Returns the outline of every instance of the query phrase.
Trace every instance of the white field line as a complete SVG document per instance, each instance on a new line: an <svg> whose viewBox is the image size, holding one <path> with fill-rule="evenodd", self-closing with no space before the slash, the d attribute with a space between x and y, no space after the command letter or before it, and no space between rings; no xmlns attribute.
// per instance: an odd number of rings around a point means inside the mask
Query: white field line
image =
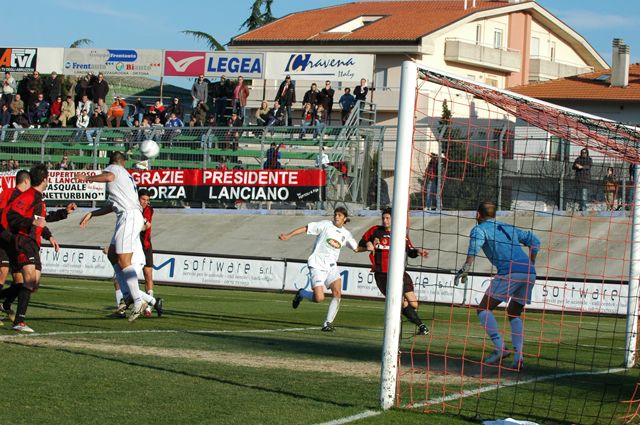
<svg viewBox="0 0 640 425"><path fill-rule="evenodd" d="M356 421L362 419L379 415L383 412L379 411L374 411L368 410L361 413L354 415L322 423L315 425L338 425L345 424Z"/></svg>
<svg viewBox="0 0 640 425"><path fill-rule="evenodd" d="M582 376L591 376L607 374L614 374L627 370L624 368L614 368L606 370L593 372L571 372L542 376L524 380L507 383L497 384L472 390L465 391L458 394L454 394L444 397L428 400L427 402L403 406L406 408L412 407L410 408L422 407L426 405L432 405L477 395L483 393L517 385L522 385L539 382L564 378Z"/></svg>
<svg viewBox="0 0 640 425"><path fill-rule="evenodd" d="M20 334L0 336L0 341L28 337L68 336L79 335L84 335L139 334L177 334L181 333L190 334L218 334L241 333L269 333L290 332L303 331L317 329L317 327L301 327L297 328L265 329L237 330L151 330L131 330L75 331L48 332L44 333Z"/></svg>

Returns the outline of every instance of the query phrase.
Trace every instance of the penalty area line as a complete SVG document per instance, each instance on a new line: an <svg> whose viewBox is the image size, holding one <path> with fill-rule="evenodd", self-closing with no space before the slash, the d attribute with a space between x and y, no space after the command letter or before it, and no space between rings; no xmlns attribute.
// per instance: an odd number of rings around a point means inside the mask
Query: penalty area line
<svg viewBox="0 0 640 425"><path fill-rule="evenodd" d="M76 331L67 331L49 332L26 334L22 333L20 334L0 336L0 341L18 338L31 337L66 336L81 335L91 335L146 334L177 334L181 333L190 334L221 334L258 333L271 333L290 332L303 331L317 329L317 327L299 327L295 328L265 329L233 330L169 330L156 330L152 329L144 330L98 330Z"/></svg>
<svg viewBox="0 0 640 425"><path fill-rule="evenodd" d="M478 395L487 392L519 385L523 385L551 380L581 376L594 376L608 374L613 374L625 371L625 368L612 368L606 370L591 372L570 372L548 375L507 383L497 384L472 390L464 391L458 394L454 394L447 396L429 400L424 403L419 403L403 406L406 408L416 408L460 399Z"/></svg>
<svg viewBox="0 0 640 425"><path fill-rule="evenodd" d="M361 413L338 419L326 422L320 423L314 425L337 425L346 424L352 422L370 417L376 416L381 414L383 412L377 411L368 410Z"/></svg>

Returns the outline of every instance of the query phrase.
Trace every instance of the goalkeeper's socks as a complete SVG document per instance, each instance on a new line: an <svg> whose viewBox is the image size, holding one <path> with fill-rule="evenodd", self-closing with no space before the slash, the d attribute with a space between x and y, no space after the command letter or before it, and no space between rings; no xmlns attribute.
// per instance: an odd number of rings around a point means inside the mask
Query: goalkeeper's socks
<svg viewBox="0 0 640 425"><path fill-rule="evenodd" d="M304 299L312 301L314 300L314 293L315 292L304 289L300 290L299 290L298 294Z"/></svg>
<svg viewBox="0 0 640 425"><path fill-rule="evenodd" d="M115 291L116 305L117 306L119 306L120 303L123 298L122 290L118 289Z"/></svg>
<svg viewBox="0 0 640 425"><path fill-rule="evenodd" d="M327 314L325 322L333 323L339 309L341 298L335 297L333 297L330 303Z"/></svg>
<svg viewBox="0 0 640 425"><path fill-rule="evenodd" d="M407 307L402 308L402 313L410 322L415 324L415 325L419 326L423 325L423 323L419 317L416 310L411 306L409 305Z"/></svg>
<svg viewBox="0 0 640 425"><path fill-rule="evenodd" d="M512 343L514 348L515 354L515 359L522 359L522 353L524 337L523 328L523 321L518 317L514 317L510 322L511 327Z"/></svg>
<svg viewBox="0 0 640 425"><path fill-rule="evenodd" d="M504 343L499 331L498 325L494 315L491 311L487 310L483 310L478 313L478 316L481 324L497 349L504 349Z"/></svg>

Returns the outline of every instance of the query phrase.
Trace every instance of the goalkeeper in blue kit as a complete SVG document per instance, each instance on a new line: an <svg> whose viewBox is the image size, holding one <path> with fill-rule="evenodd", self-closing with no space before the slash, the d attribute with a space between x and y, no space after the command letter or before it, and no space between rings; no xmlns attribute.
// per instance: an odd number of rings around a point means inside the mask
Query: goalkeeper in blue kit
<svg viewBox="0 0 640 425"><path fill-rule="evenodd" d="M508 224L496 221L496 204L492 202L482 202L478 208L476 215L477 225L471 230L469 246L466 260L463 266L456 274L454 283L466 282L468 274L475 259L481 249L497 271L477 309L480 322L496 349L482 361L487 364L501 364L503 360L512 354L506 348L493 312L502 302L508 302L507 313L510 322L514 357L511 367L520 370L523 366L523 348L524 334L521 316L526 304L530 304L533 287L536 279L535 260L540 247L540 240L533 232L522 230ZM521 244L529 248L528 256L523 250Z"/></svg>

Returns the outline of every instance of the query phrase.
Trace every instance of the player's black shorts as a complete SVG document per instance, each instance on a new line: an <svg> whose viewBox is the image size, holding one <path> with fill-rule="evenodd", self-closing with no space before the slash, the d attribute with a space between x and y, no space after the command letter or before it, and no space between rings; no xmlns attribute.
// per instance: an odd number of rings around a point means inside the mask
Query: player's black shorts
<svg viewBox="0 0 640 425"><path fill-rule="evenodd" d="M387 283L387 273L375 272L374 275L377 286L381 293L383 293L386 297ZM403 276L403 293L412 292L414 291L414 285L409 275L405 272Z"/></svg>
<svg viewBox="0 0 640 425"><path fill-rule="evenodd" d="M17 261L17 252L15 246L13 242L0 241L0 267L8 267L12 273L20 270Z"/></svg>
<svg viewBox="0 0 640 425"><path fill-rule="evenodd" d="M0 267L9 267L10 263L10 259L9 252L10 249L9 244L3 241L0 241Z"/></svg>
<svg viewBox="0 0 640 425"><path fill-rule="evenodd" d="M36 269L40 271L42 270L40 255L40 248L34 240L28 237L17 235L15 245L17 259L16 264L18 269L22 269L25 265L35 265Z"/></svg>
<svg viewBox="0 0 640 425"><path fill-rule="evenodd" d="M154 263L153 262L153 249L151 245L147 248L143 248L143 250L145 258L145 263L144 267L153 267Z"/></svg>

